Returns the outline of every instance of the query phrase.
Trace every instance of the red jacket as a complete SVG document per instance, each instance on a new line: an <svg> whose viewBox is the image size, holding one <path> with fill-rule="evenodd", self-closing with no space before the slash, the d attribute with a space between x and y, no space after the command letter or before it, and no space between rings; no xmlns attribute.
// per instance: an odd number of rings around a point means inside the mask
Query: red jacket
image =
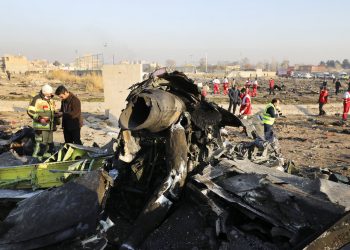
<svg viewBox="0 0 350 250"><path fill-rule="evenodd" d="M274 87L274 79L270 79L269 82L269 87L272 88Z"/></svg>
<svg viewBox="0 0 350 250"><path fill-rule="evenodd" d="M252 113L251 100L250 96L249 94L245 94L242 99L242 102L240 108L240 112L244 110L243 115L250 115Z"/></svg>
<svg viewBox="0 0 350 250"><path fill-rule="evenodd" d="M319 98L319 103L323 103L323 104L327 103L328 95L328 91L326 90L321 90Z"/></svg>

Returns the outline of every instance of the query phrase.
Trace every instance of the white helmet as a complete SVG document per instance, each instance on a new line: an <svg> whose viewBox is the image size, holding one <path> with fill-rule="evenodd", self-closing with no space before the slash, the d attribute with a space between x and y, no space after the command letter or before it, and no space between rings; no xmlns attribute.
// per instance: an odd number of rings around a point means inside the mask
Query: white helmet
<svg viewBox="0 0 350 250"><path fill-rule="evenodd" d="M41 92L44 94L53 94L53 90L51 86L47 84L46 84L42 87Z"/></svg>

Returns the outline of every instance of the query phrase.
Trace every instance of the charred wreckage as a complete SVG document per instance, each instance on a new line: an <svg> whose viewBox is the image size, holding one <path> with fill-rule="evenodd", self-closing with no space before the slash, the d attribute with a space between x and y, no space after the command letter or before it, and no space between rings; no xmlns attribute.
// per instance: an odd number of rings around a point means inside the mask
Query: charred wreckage
<svg viewBox="0 0 350 250"><path fill-rule="evenodd" d="M241 120L217 105L206 101L192 80L178 72L169 73L162 69L150 75L149 79L132 86L127 101L127 105L120 115L119 124L121 128L118 138L102 148L91 148L74 145L66 145L46 161L42 163L0 168L1 202L0 249L156 249L344 249L350 245L350 186L343 183L317 178L311 179L286 173L289 167L283 160L276 146L264 141L259 121ZM223 129L226 126L236 127L252 138L251 142L233 143L228 140Z"/></svg>

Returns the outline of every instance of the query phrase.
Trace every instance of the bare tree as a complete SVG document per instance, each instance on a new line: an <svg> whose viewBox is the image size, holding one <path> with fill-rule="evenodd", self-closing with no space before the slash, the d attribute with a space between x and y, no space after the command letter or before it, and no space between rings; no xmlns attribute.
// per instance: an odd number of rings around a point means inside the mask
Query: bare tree
<svg viewBox="0 0 350 250"><path fill-rule="evenodd" d="M246 68L250 67L250 63L248 58L246 57L242 59L241 62L241 67L245 69Z"/></svg>
<svg viewBox="0 0 350 250"><path fill-rule="evenodd" d="M199 70L203 72L207 71L206 70L206 65L207 61L206 63L206 58L201 58L199 61Z"/></svg>
<svg viewBox="0 0 350 250"><path fill-rule="evenodd" d="M57 67L61 65L61 63L60 62L56 60L56 61L53 62L53 65Z"/></svg>

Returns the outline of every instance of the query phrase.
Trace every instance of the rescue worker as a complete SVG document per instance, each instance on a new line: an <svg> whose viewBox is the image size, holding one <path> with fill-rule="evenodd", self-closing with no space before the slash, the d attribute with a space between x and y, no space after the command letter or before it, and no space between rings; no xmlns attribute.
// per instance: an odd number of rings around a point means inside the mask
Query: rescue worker
<svg viewBox="0 0 350 250"><path fill-rule="evenodd" d="M339 79L337 79L335 83L335 94L338 95L341 85L341 83Z"/></svg>
<svg viewBox="0 0 350 250"><path fill-rule="evenodd" d="M35 144L34 151L32 156L40 161L51 156L52 153L54 153L53 132L55 129L55 103L53 99L53 90L50 85L46 84L42 88L38 95L33 98L27 110L28 115L33 119L33 127L35 131Z"/></svg>
<svg viewBox="0 0 350 250"><path fill-rule="evenodd" d="M272 92L273 94L274 96L275 94L274 87L275 83L274 85L274 79L270 78L269 83L269 94L270 96Z"/></svg>
<svg viewBox="0 0 350 250"><path fill-rule="evenodd" d="M232 108L233 109L232 113L235 114L237 106L238 104L239 106L241 102L240 93L240 92L235 85L232 85L228 92L229 98L229 106L228 110L230 113Z"/></svg>
<svg viewBox="0 0 350 250"><path fill-rule="evenodd" d="M226 76L225 77L223 81L223 91L224 95L227 95L228 93L229 86L229 82Z"/></svg>
<svg viewBox="0 0 350 250"><path fill-rule="evenodd" d="M252 112L251 99L251 98L249 94L245 88L242 88L241 92L242 94L242 100L239 114L242 118L243 119L247 119L247 117L249 114L250 116Z"/></svg>
<svg viewBox="0 0 350 250"><path fill-rule="evenodd" d="M213 86L214 94L220 94L219 86L220 84L220 80L217 78L216 77L213 81Z"/></svg>
<svg viewBox="0 0 350 250"><path fill-rule="evenodd" d="M250 92L251 82L249 78L248 78L245 83L244 87L246 90L248 94Z"/></svg>
<svg viewBox="0 0 350 250"><path fill-rule="evenodd" d="M201 93L203 97L206 97L207 95L207 91L208 93L209 87L206 85L205 84L202 88Z"/></svg>
<svg viewBox="0 0 350 250"><path fill-rule="evenodd" d="M324 115L327 113L323 110L323 106L327 103L328 99L328 91L326 87L323 87L320 92L319 99L319 115L322 116L320 115Z"/></svg>
<svg viewBox="0 0 350 250"><path fill-rule="evenodd" d="M277 155L277 157L280 153L280 148L277 137L275 135L273 129L273 127L275 120L279 115L280 110L279 106L280 102L280 99L276 98L275 98L265 107L262 119L264 127L264 136L266 141L270 142L272 147L275 151Z"/></svg>
<svg viewBox="0 0 350 250"><path fill-rule="evenodd" d="M252 85L252 97L256 97L257 93L258 83L257 78L256 78Z"/></svg>
<svg viewBox="0 0 350 250"><path fill-rule="evenodd" d="M344 123L345 121L346 123L348 114L350 107L350 86L347 91L344 93L343 100L343 112L342 119Z"/></svg>

